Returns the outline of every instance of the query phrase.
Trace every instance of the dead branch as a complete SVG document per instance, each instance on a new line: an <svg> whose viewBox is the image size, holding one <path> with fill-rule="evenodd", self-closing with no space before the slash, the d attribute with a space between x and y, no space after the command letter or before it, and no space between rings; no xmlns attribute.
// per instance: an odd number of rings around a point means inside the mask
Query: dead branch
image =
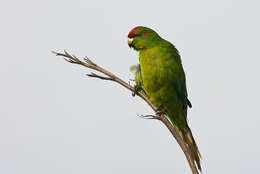
<svg viewBox="0 0 260 174"><path fill-rule="evenodd" d="M107 76L108 77L101 76L94 73L88 74L86 74L90 77L99 78L97 79L113 81L117 83L118 83L131 91L140 97L153 109L155 113L158 109L150 102L148 98L143 91L136 91L136 89L132 86L110 72L91 61L87 56L83 60L85 61L82 61L78 58L75 56L70 54L65 50L64 49L64 53L52 51L52 53L56 54L56 56L63 56L66 61L70 63L77 64L84 66L91 69L99 72ZM188 162L192 172L192 174L199 174L197 168L190 152L190 150L180 135L175 127L173 126L165 115L161 114L161 115L150 116L150 118L160 120L168 129L174 137L183 151ZM140 116L144 118L146 117L144 116Z"/></svg>

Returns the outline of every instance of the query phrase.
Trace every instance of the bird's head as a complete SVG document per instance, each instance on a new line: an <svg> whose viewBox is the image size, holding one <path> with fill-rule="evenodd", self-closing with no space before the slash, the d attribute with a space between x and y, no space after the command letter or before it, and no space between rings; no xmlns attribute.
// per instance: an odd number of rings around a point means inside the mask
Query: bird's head
<svg viewBox="0 0 260 174"><path fill-rule="evenodd" d="M141 50L147 49L152 47L156 45L161 38L160 37L155 31L149 28L141 26L137 26L130 31L128 35L128 43L129 47L131 47L138 51Z"/></svg>

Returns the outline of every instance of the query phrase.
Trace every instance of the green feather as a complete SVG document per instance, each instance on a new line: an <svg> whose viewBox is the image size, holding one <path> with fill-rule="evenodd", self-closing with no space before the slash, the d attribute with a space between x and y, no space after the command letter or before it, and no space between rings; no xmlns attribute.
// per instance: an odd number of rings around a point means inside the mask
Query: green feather
<svg viewBox="0 0 260 174"><path fill-rule="evenodd" d="M141 73L140 64L136 64L138 65L133 65L130 67L130 71L135 73L135 77L134 80L136 85L140 87L142 87L142 82Z"/></svg>

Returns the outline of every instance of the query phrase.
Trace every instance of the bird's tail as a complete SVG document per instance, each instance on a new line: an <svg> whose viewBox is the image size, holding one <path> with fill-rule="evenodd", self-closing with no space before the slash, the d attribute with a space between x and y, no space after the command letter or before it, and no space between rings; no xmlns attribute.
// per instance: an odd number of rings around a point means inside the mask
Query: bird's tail
<svg viewBox="0 0 260 174"><path fill-rule="evenodd" d="M188 125L186 125L186 127L182 129L181 128L181 132L183 139L187 144L191 152L192 157L196 164L199 170L201 171L201 167L200 163L201 155L199 151L198 147L194 139L191 131Z"/></svg>

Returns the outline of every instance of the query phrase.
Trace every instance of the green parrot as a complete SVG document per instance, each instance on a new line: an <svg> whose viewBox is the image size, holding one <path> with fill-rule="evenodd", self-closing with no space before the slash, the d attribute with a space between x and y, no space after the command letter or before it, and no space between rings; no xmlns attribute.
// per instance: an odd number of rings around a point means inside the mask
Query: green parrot
<svg viewBox="0 0 260 174"><path fill-rule="evenodd" d="M155 31L149 28L141 26L137 26L130 31L128 35L128 45L135 50L139 52L139 61L140 63L139 74L137 70L135 79L146 93L150 100L160 111L165 113L171 122L179 131L183 139L187 144L191 152L193 160L195 161L198 168L201 172L201 167L200 162L201 156L197 146L187 122L187 107L192 107L191 103L188 98L186 86L185 72L184 72L180 56L178 51L174 45L160 37Z"/></svg>

